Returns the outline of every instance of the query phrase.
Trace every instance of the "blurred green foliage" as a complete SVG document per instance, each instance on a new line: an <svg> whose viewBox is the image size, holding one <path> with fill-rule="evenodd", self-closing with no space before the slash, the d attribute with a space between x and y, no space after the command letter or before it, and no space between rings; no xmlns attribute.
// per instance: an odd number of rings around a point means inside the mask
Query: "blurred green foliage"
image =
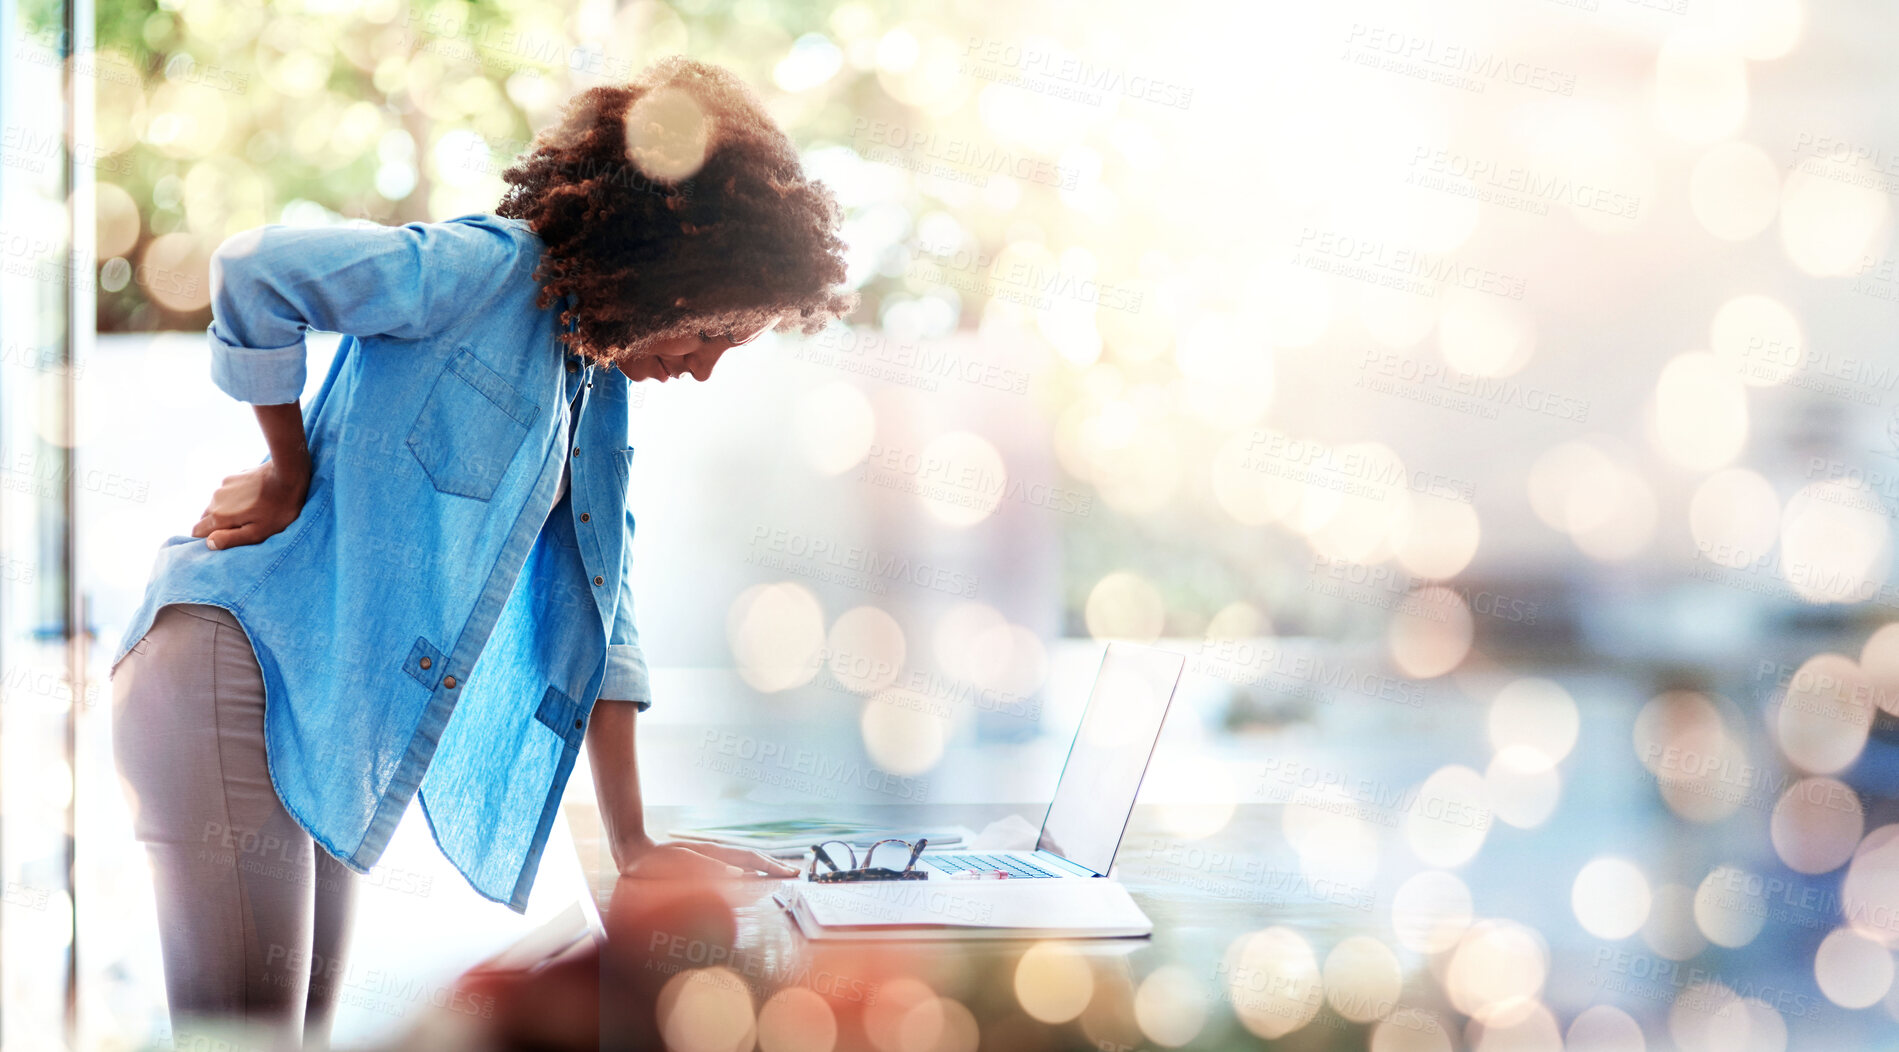
<svg viewBox="0 0 1899 1052"><path fill-rule="evenodd" d="M925 338L974 329L996 312L1041 355L1032 402L1050 422L1078 401L1084 371L1059 361L1094 354L1134 392L1163 392L1179 379L1170 357L1173 317L1146 277L1151 256L1180 232L1159 209L1100 205L1103 192L1127 202L1158 201L1173 191L1153 157L1180 114L1115 98L1085 104L997 83L1011 66L970 61L972 41L1010 41L1012 15L961 3L913 13L888 4L686 0L558 9L522 1L272 5L214 0L104 0L94 36L66 49L53 27L36 38L43 55L70 55L96 85L99 331L200 330L209 323L208 255L227 236L266 223L366 219L390 224L492 210L505 187L498 175L585 86L628 79L650 60L677 51L722 64L761 90L781 122L834 183L845 205L864 299L853 325L916 330L915 317L936 318ZM1166 427L1176 467L1152 484L1192 499L1137 506L1146 475L1107 498L1097 515L1064 521L1068 624L1079 633L1090 587L1109 571L1136 569L1162 591L1170 633L1199 633L1221 606L1282 591L1265 569L1302 550L1297 542L1209 528L1220 517L1198 463L1224 434L1178 409L1143 419L1142 428ZM1117 311L1073 296L1028 297L993 280L1005 263L1037 275L1087 274L1138 306ZM953 249L996 264L988 271L920 273L916 262ZM1057 344L1085 329L1081 351ZM1127 455L1139 455L1148 432L1139 429ZM1123 463L1102 461L1096 473L1121 471Z"/></svg>

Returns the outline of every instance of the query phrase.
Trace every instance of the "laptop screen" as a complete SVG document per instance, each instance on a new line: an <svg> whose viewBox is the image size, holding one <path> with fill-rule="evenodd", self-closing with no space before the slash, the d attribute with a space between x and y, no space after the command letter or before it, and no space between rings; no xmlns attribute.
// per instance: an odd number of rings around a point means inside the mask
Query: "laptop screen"
<svg viewBox="0 0 1899 1052"><path fill-rule="evenodd" d="M1117 643L1109 645L1044 822L1038 846L1102 875L1110 869L1184 664L1183 656L1154 648Z"/></svg>

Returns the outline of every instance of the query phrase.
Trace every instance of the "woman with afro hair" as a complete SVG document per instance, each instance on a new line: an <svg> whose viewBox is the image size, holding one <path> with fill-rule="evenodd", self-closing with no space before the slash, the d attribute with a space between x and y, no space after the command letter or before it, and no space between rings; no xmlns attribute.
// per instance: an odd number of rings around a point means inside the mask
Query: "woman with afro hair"
<svg viewBox="0 0 1899 1052"><path fill-rule="evenodd" d="M172 1030L324 1044L345 971L343 959L355 879L377 861L414 797L439 848L481 895L523 912L562 792L584 740L615 864L623 878L793 872L767 856L711 845L656 842L644 829L635 755L635 716L652 702L628 584L634 523L627 498L629 385L687 375L707 381L724 352L771 329L812 333L850 311L836 199L803 172L795 148L741 81L714 66L675 57L648 68L631 84L586 89L503 176L510 186L497 210L431 223L258 228L229 237L212 256L211 379L235 399L252 404L270 453L259 466L225 478L192 530L162 543L144 596L113 657L115 751L139 837L152 859ZM306 329L343 333L325 378L304 404Z"/></svg>

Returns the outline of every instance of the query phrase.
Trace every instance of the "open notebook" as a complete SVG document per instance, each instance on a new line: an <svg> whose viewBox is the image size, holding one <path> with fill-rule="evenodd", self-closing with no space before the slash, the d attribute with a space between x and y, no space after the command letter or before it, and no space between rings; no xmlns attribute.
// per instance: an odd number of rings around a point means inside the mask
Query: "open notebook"
<svg viewBox="0 0 1899 1052"><path fill-rule="evenodd" d="M827 884L790 880L773 897L788 909L802 932L811 939L1010 939L1139 937L1151 934L1153 925L1120 883L1101 879L1065 881L903 881Z"/></svg>

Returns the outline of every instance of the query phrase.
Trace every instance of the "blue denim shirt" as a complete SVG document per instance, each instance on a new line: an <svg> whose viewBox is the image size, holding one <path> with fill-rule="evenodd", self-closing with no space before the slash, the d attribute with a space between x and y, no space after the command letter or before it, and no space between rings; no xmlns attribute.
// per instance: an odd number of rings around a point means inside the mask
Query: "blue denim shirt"
<svg viewBox="0 0 1899 1052"><path fill-rule="evenodd" d="M258 544L211 551L203 539L173 535L160 546L147 590L112 659L112 668L149 630L159 607L175 601L228 608L249 634L264 678L268 771L285 808L321 845L358 873L376 863L413 796L418 796L436 844L482 895L522 912L596 697L650 705L647 670L635 629L628 575L634 520L628 508L628 379L566 352L555 338L561 303L540 310L533 275L544 245L524 221L476 213L436 223L300 228L274 224L229 237L212 256L211 379L233 398L256 404L297 403L305 383L306 328L345 334L318 393L302 410L314 474L303 510L286 529Z"/></svg>

